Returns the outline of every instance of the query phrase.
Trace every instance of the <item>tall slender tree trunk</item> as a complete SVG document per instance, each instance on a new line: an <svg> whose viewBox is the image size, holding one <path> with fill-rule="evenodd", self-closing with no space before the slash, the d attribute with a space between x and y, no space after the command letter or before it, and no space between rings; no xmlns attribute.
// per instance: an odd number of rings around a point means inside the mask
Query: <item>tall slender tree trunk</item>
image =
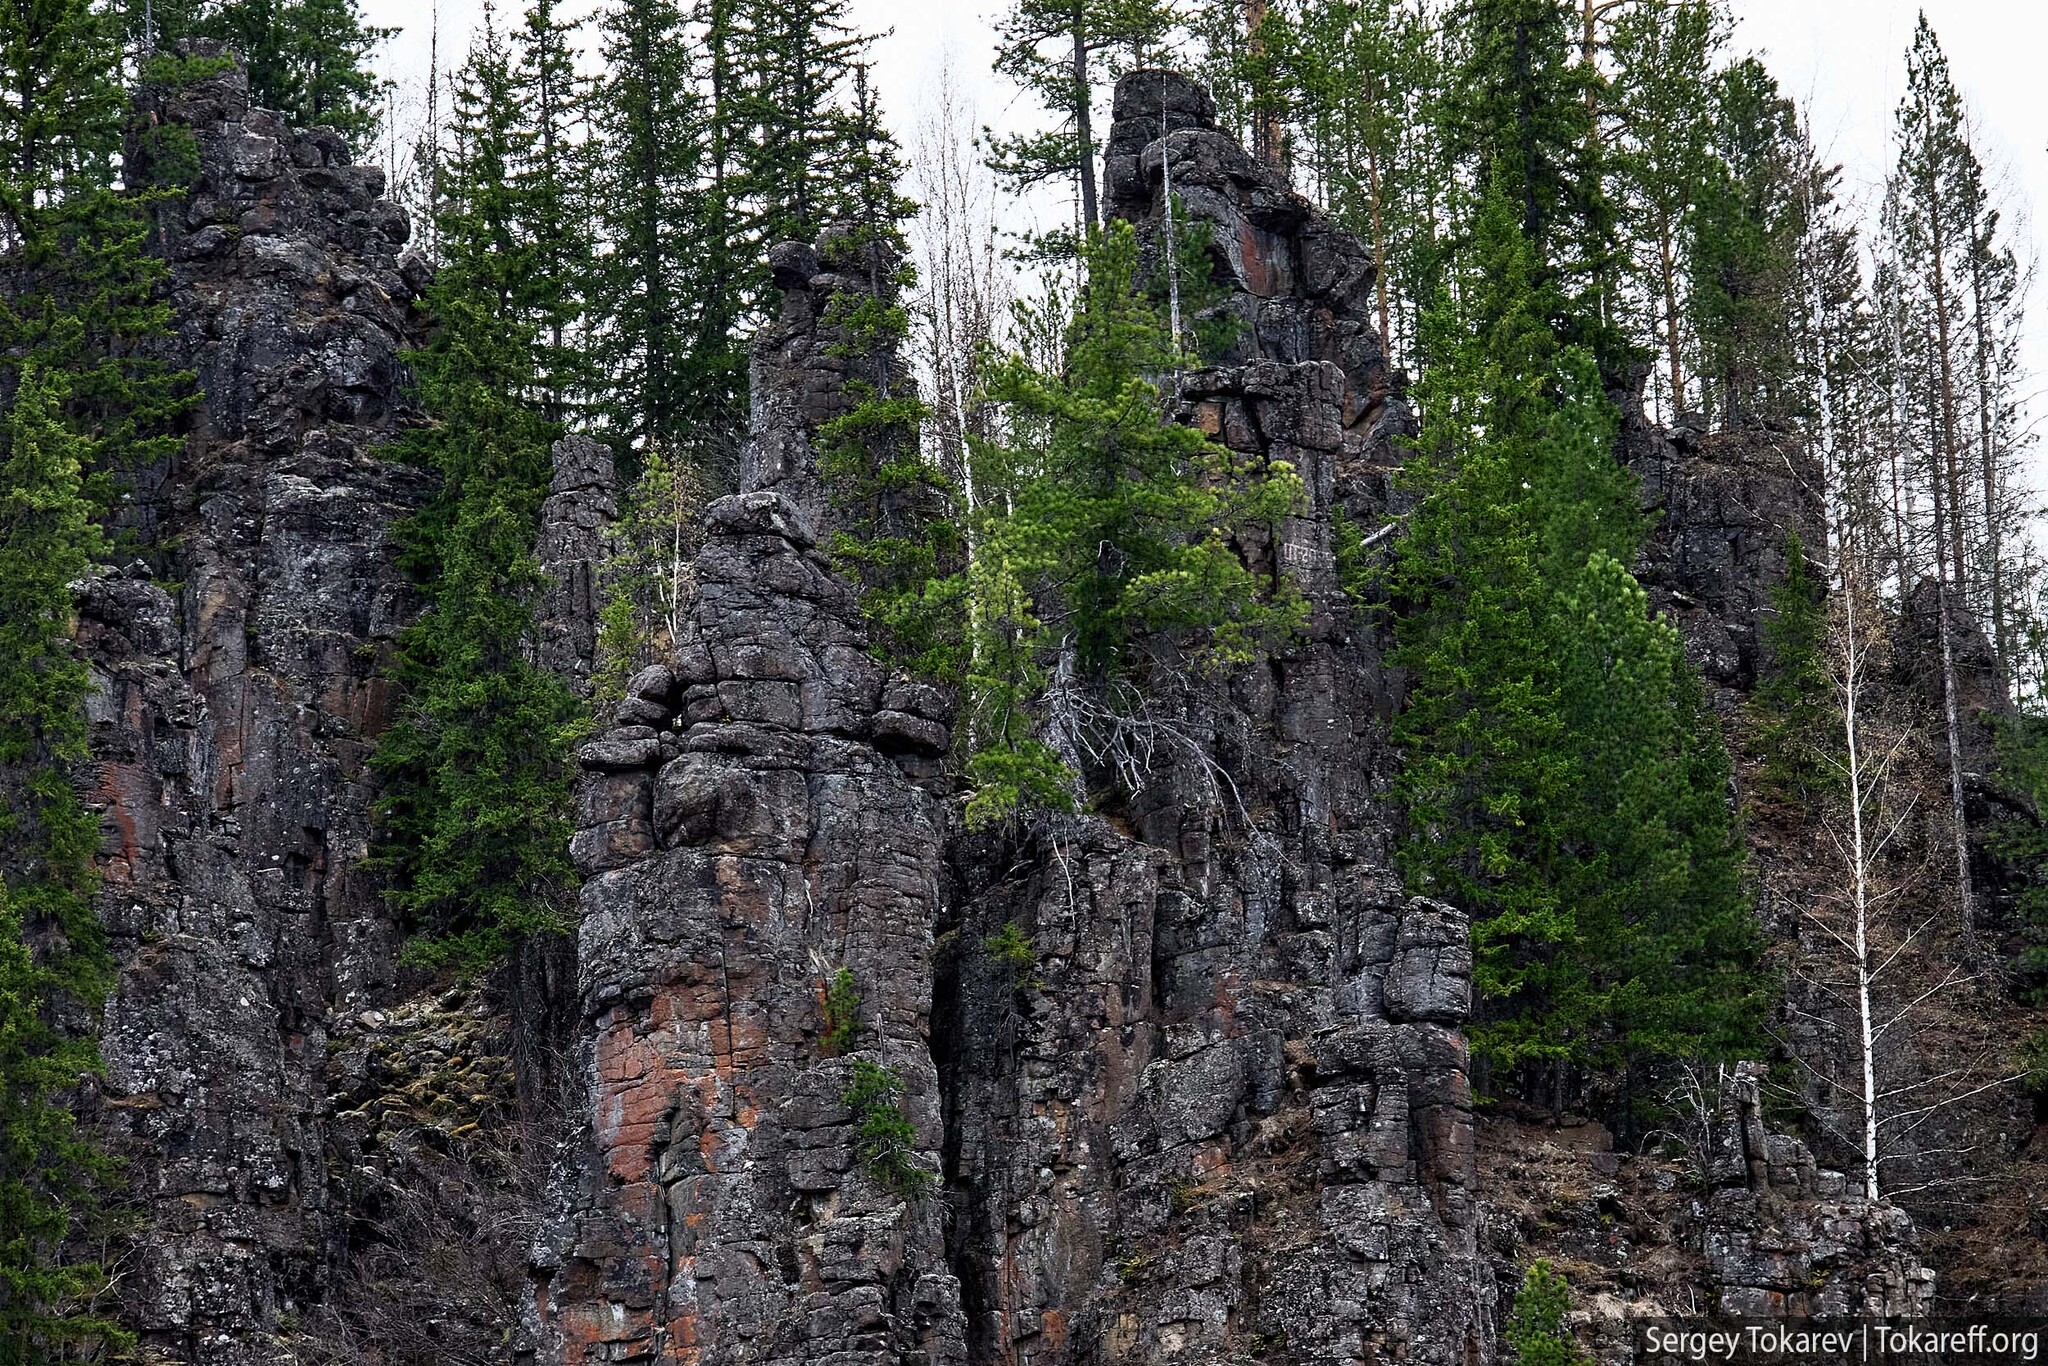
<svg viewBox="0 0 2048 1366"><path fill-rule="evenodd" d="M1073 13L1071 72L1073 92L1083 227L1092 230L1100 223L1095 166L1095 152L1092 131L1092 90L1089 75L1088 47L1085 10L1078 5Z"/></svg>
<svg viewBox="0 0 2048 1366"><path fill-rule="evenodd" d="M1665 220L1659 222L1659 240L1661 287L1664 299L1666 342L1674 417L1685 405L1686 390L1682 365L1675 254L1670 222Z"/></svg>
<svg viewBox="0 0 2048 1366"><path fill-rule="evenodd" d="M1851 800L1851 868L1853 908L1853 942L1857 995L1865 1198L1874 1202L1880 1198L1877 1099L1875 1076L1875 1031L1872 996L1872 968L1869 935L1871 861L1863 818L1866 796L1858 730L1861 681L1861 661L1855 614L1856 584L1850 568L1852 556L1845 552L1839 554L1844 612L1844 732Z"/></svg>
<svg viewBox="0 0 2048 1366"><path fill-rule="evenodd" d="M1937 622L1942 675L1944 715L1951 785L1951 809L1956 878L1962 927L1966 935L1974 935L1974 912L1969 861L1957 693L1954 662L1952 613L1945 567L1950 547L1945 546L1943 473L1938 460L1932 473L1936 555Z"/></svg>
<svg viewBox="0 0 2048 1366"><path fill-rule="evenodd" d="M1982 252L1973 240L1970 256L1970 266L1983 508L1994 649L2002 677L2008 670L2000 516L1995 438L1995 406L1990 369L1990 344Z"/></svg>
<svg viewBox="0 0 2048 1366"><path fill-rule="evenodd" d="M1926 185L1932 297L1935 309L1939 394L1941 468L1936 471L1936 479L1945 478L1949 520L1948 538L1952 564L1952 580L1959 594L1967 601L1967 579L1964 566L1965 544L1962 533L1961 488L1955 378L1953 371L1953 308L1946 266L1945 244L1949 234L1945 222L1938 174L1929 174Z"/></svg>
<svg viewBox="0 0 2048 1366"><path fill-rule="evenodd" d="M1254 87L1252 93L1252 129L1254 154L1265 165L1275 170L1283 169L1283 137L1278 118L1266 99L1264 88L1267 83L1259 78L1260 62L1266 51L1263 29L1268 11L1268 0L1246 0L1246 33L1248 50L1253 59Z"/></svg>

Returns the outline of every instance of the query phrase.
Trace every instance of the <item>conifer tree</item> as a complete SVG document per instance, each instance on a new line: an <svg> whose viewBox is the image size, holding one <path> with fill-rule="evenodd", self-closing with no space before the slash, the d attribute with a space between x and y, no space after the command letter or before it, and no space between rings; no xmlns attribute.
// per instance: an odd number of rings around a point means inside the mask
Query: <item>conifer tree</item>
<svg viewBox="0 0 2048 1366"><path fill-rule="evenodd" d="M99 1187L111 1173L64 1107L66 1095L99 1066L97 1049L83 1022L98 1012L113 975L103 929L92 905L99 826L73 789L74 768L87 757L84 703L91 686L87 668L69 649L72 587L104 549L82 473L92 446L64 421L64 378L31 364L20 374L0 428L0 798L0 1071L0 1362L37 1362L122 1342L124 1334L91 1309L105 1278L99 1266L72 1258L65 1242L95 1216Z"/></svg>
<svg viewBox="0 0 2048 1366"><path fill-rule="evenodd" d="M606 247L594 266L591 303L596 323L594 348L604 383L604 417L618 451L706 462L718 457L704 443L734 433L745 365L731 328L739 320L717 314L724 286L698 267L731 263L724 244L708 231L703 194L708 116L687 42L686 15L673 0L623 0L600 19L601 47L609 73L594 104L597 224Z"/></svg>
<svg viewBox="0 0 2048 1366"><path fill-rule="evenodd" d="M1949 769L1953 849L1962 921L1967 930L1975 925L1963 781L1961 726L1955 674L1955 618L1968 598L1965 459L1961 427L1964 324L1962 289L1978 216L1981 169L1968 143L1960 97L1951 80L1945 55L1923 13L1907 55L1907 89L1896 114L1897 166L1889 181L1884 209L1885 230L1897 255L1899 324L1915 343L1902 349L1916 372L1897 379L1928 434L1927 487L1931 495L1935 591Z"/></svg>
<svg viewBox="0 0 2048 1366"><path fill-rule="evenodd" d="M1616 416L1584 351L1558 348L1547 322L1536 262L1504 194L1485 199L1460 276L1462 298L1433 316L1421 443L1403 476L1420 495L1386 582L1396 606L1396 657L1413 682L1393 732L1405 755L1397 786L1406 826L1399 859L1412 887L1463 906L1474 916L1475 982L1485 1001L1474 1043L1489 1065L1506 1069L1618 1068L1675 1056L1726 1055L1755 1025L1754 946L1726 802L1726 761L1672 627L1654 619L1630 572L1643 530L1631 479L1612 457Z"/></svg>
<svg viewBox="0 0 2048 1366"><path fill-rule="evenodd" d="M1563 341L1588 347L1610 378L1624 373L1626 347L1614 309L1615 235L1593 123L1592 93L1599 74L1577 58L1572 10L1565 0L1475 0L1458 13L1460 60L1448 79L1457 96L1443 103L1445 132L1452 154L1466 166L1469 184L1510 203L1537 268L1537 282L1548 292L1552 326Z"/></svg>
<svg viewBox="0 0 2048 1366"><path fill-rule="evenodd" d="M1693 291L1689 310L1698 336L1701 405L1728 425L1771 418L1786 419L1807 410L1813 398L1797 384L1792 325L1800 310L1796 262L1809 197L1799 180L1807 172L1793 106L1760 62L1747 57L1716 73L1708 93L1712 157L1697 198L1687 255Z"/></svg>
<svg viewBox="0 0 2048 1366"><path fill-rule="evenodd" d="M1441 32L1426 16L1394 0L1313 0L1294 14L1276 9L1267 15L1269 64L1287 98L1286 116L1295 130L1293 162L1306 174L1309 190L1373 251L1378 321L1392 353L1412 352L1418 325L1417 301L1434 295L1440 241L1446 229L1446 191L1454 181L1436 116L1445 94Z"/></svg>
<svg viewBox="0 0 2048 1366"><path fill-rule="evenodd" d="M1005 438L976 445L975 483L982 496L966 590L973 649L969 678L974 750L967 771L979 788L968 813L976 824L1002 819L1025 807L1067 805L1085 755L1115 750L1121 681L1241 665L1301 626L1305 607L1290 586L1268 587L1246 567L1229 541L1239 530L1285 517L1302 497L1299 479L1283 462L1261 467L1167 418L1154 376L1172 367L1178 351L1164 321L1138 287L1136 235L1130 225L1115 221L1085 244L1088 283L1066 333L1063 365L1049 370L1015 354L993 366L988 393L1005 410Z"/></svg>
<svg viewBox="0 0 2048 1366"><path fill-rule="evenodd" d="M1650 305L1653 326L1663 349L1672 411L1688 408L1685 276L1687 236L1704 194L1709 174L1711 64L1723 38L1721 16L1707 0L1683 0L1678 4L1638 5L1623 11L1615 23L1610 46L1617 68L1610 102L1623 130L1613 153L1628 219L1633 271Z"/></svg>
<svg viewBox="0 0 2048 1366"><path fill-rule="evenodd" d="M576 52L571 44L577 23L565 23L558 17L556 0L535 0L512 36L517 58L514 82L531 130L522 157L511 171L521 200L520 215L531 253L531 308L539 346L535 363L546 416L557 423L588 402L594 380L584 353L584 294L590 275L588 182L589 154L579 128L586 118L586 92L575 71Z"/></svg>
<svg viewBox="0 0 2048 1366"><path fill-rule="evenodd" d="M1084 233L1101 221L1094 108L1099 86L1157 59L1174 23L1171 8L1157 0L1016 0L1000 28L995 70L1038 99L1059 122L1050 130L990 139L991 165L1018 188L1071 178L1077 192L1077 222ZM1070 240L1055 250L1069 255L1077 245Z"/></svg>
<svg viewBox="0 0 2048 1366"><path fill-rule="evenodd" d="M414 934L406 950L414 962L477 972L500 961L528 936L562 931L575 875L567 857L569 784L580 709L566 684L529 658L534 596L542 580L532 552L551 471L549 442L558 430L539 413L531 251L518 216L523 205L507 168L524 152L516 85L508 52L487 21L458 80L439 236L444 261L429 294L439 331L413 362L430 425L408 436L400 450L441 476L434 500L403 527L409 566L425 587L430 606L400 637L393 675L405 693L394 723L381 738L372 763L385 783L376 804L376 862L387 875L389 898Z"/></svg>
<svg viewBox="0 0 2048 1366"><path fill-rule="evenodd" d="M213 0L199 5L183 23L191 34L219 39L238 55L248 72L253 103L278 110L297 126L336 128L362 150L374 144L380 119L381 86L367 64L374 51L398 30L365 25L358 0ZM175 7L160 22L160 38L182 37Z"/></svg>

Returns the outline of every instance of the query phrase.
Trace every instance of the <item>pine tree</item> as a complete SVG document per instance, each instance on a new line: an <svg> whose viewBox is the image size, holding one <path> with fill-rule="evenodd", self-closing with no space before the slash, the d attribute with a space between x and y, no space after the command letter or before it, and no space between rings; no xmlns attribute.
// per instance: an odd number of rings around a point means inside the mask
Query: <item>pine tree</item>
<svg viewBox="0 0 2048 1366"><path fill-rule="evenodd" d="M1048 370L1019 354L1004 358L990 372L989 395L1005 411L1005 437L976 446L974 479L982 498L966 590L973 651L969 677L974 749L967 771L979 788L968 813L976 824L1002 819L1025 807L1067 805L1083 750L1114 750L1124 683L1149 677L1161 685L1174 671L1224 669L1251 661L1260 649L1299 630L1305 606L1289 585L1271 588L1247 568L1229 542L1241 529L1277 522L1299 503L1300 481L1284 462L1261 466L1166 418L1154 376L1172 367L1178 352L1165 322L1137 286L1137 237L1129 224L1116 221L1086 242L1087 285L1066 333L1063 366ZM1045 728L1033 718L1048 713L1057 719ZM1106 734L1076 734L1092 723Z"/></svg>
<svg viewBox="0 0 2048 1366"><path fill-rule="evenodd" d="M1797 254L1804 227L1802 150L1792 105L1758 61L1747 57L1716 74L1709 92L1713 157L1695 209L1688 253L1693 292L1689 310L1698 336L1702 407L1718 411L1725 426L1772 418L1786 419L1807 410L1811 398L1796 385L1791 323L1799 312Z"/></svg>
<svg viewBox="0 0 2048 1366"><path fill-rule="evenodd" d="M1565 1322L1570 1309L1569 1287L1547 1259L1540 1259L1530 1266L1515 1297L1514 1311L1503 1336L1514 1357L1515 1366L1578 1366L1588 1359L1575 1343Z"/></svg>
<svg viewBox="0 0 2048 1366"><path fill-rule="evenodd" d="M1672 411L1688 408L1685 276L1687 235L1706 192L1710 171L1710 122L1703 114L1711 107L1711 64L1723 39L1723 16L1706 0L1685 0L1671 5L1637 5L1622 12L1614 25L1610 47L1617 69L1610 102L1623 130L1613 155L1627 215L1633 270L1652 309L1653 326L1663 347Z"/></svg>
<svg viewBox="0 0 2048 1366"><path fill-rule="evenodd" d="M1077 223L1083 234L1101 221L1094 108L1098 87L1157 58L1174 23L1170 8L1157 0L1017 0L1000 27L995 70L1038 99L1059 122L1053 130L990 138L991 166L1018 188L1071 179L1077 194ZM1077 246L1070 238L1053 250L1069 255Z"/></svg>
<svg viewBox="0 0 2048 1366"><path fill-rule="evenodd" d="M0 430L0 746L0 1006L0 1363L38 1363L75 1348L119 1345L125 1335L91 1308L106 1279L98 1265L71 1259L65 1240L91 1223L111 1168L80 1132L64 1104L68 1093L99 1067L97 1048L82 1022L98 1013L114 973L103 930L92 904L99 826L73 788L74 768L87 757L84 704L91 687L88 670L69 648L72 587L104 549L82 474L93 447L64 421L64 378L31 364L22 371Z"/></svg>
<svg viewBox="0 0 2048 1366"><path fill-rule="evenodd" d="M1453 181L1436 114L1445 93L1441 33L1424 15L1394 0L1313 0L1295 15L1275 10L1267 16L1269 65L1286 100L1296 164L1306 174L1309 190L1373 251L1378 321L1390 351L1412 351L1418 324L1417 302L1434 294L1448 188Z"/></svg>
<svg viewBox="0 0 2048 1366"><path fill-rule="evenodd" d="M1897 258L1901 329L1911 319L1915 344L1907 352L1917 373L1898 376L1929 437L1927 483L1931 498L1936 600L1950 778L1952 838L1962 922L1971 930L1974 920L1954 655L1955 616L1969 599L1964 466L1960 419L1965 331L1961 291L1978 216L1981 169L1968 144L1960 97L1950 78L1946 58L1923 13L1916 28L1907 63L1908 88L1896 114L1897 165L1888 185L1883 221Z"/></svg>
<svg viewBox="0 0 2048 1366"><path fill-rule="evenodd" d="M407 436L401 453L434 469L442 483L432 502L403 527L409 566L425 587L430 606L400 637L393 675L405 694L394 723L381 737L372 763L384 783L376 805L376 863L387 876L389 898L414 934L406 952L414 962L475 972L497 963L529 936L563 931L575 876L567 855L571 749L580 729L580 709L568 686L529 658L534 596L543 579L532 553L551 470L549 440L558 430L539 413L531 251L518 218L522 202L507 170L525 151L510 56L487 21L456 84L453 132L438 232L444 261L428 296L439 332L412 360L431 425Z"/></svg>

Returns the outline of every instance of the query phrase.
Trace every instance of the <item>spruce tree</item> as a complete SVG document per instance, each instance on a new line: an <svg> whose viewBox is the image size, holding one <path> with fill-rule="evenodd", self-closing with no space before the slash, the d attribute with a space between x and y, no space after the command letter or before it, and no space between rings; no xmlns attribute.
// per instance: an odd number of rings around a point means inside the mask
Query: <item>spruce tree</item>
<svg viewBox="0 0 2048 1366"><path fill-rule="evenodd" d="M594 266L591 296L605 422L618 452L643 460L656 453L709 466L729 451L736 436L744 365L732 317L720 316L715 304L725 297L706 269L727 257L706 223L704 189L707 113L691 59L685 14L673 0L623 0L600 19L600 43L609 74L594 103L596 219L605 248Z"/></svg>
<svg viewBox="0 0 2048 1366"><path fill-rule="evenodd" d="M1630 571L1643 533L1632 478L1613 459L1616 414L1585 351L1555 345L1534 255L1518 229L1515 204L1497 191L1483 202L1460 276L1461 298L1433 315L1421 442L1402 477L1419 495L1386 582L1396 608L1395 656L1412 682L1393 732L1405 755L1397 787L1404 823L1399 862L1415 890L1448 898L1472 914L1481 1021L1474 1046L1490 1066L1555 1077L1561 1069L1615 1069L1675 1056L1727 1056L1756 1027L1755 948L1726 799L1727 762L1673 628L1652 618Z"/></svg>
<svg viewBox="0 0 2048 1366"><path fill-rule="evenodd" d="M106 1281L101 1267L74 1257L66 1239L90 1225L110 1170L65 1109L66 1098L100 1063L86 1020L97 1015L114 974L103 930L92 904L99 826L74 789L75 768L87 758L84 704L92 686L87 668L68 645L73 584L104 549L83 477L93 446L66 423L64 377L31 364L21 372L0 426L0 752L0 1013L0 1363L36 1363L122 1342L125 1336L91 1307Z"/></svg>
<svg viewBox="0 0 2048 1366"><path fill-rule="evenodd" d="M387 876L389 898L413 933L406 952L415 963L474 972L500 962L527 936L564 930L575 877L567 855L572 747L580 728L580 707L565 683L530 659L534 599L543 579L532 554L551 470L549 441L559 430L540 413L532 257L515 180L507 172L527 146L510 57L488 22L459 78L438 234L444 261L428 296L439 330L412 362L431 424L407 437L400 453L435 470L442 482L432 502L402 528L410 565L430 601L420 620L400 634L393 672L404 698L372 761L384 784L376 805L376 863Z"/></svg>
<svg viewBox="0 0 2048 1366"><path fill-rule="evenodd" d="M1598 73L1578 58L1573 39L1574 16L1567 0L1473 0L1457 16L1460 59L1450 77L1451 96L1442 105L1450 152L1465 166L1468 183L1509 203L1536 265L1537 281L1549 294L1550 321L1561 340L1589 348L1609 379L1625 373L1628 347L1616 318L1615 277L1617 273L1615 231L1589 95L1598 88Z"/></svg>
<svg viewBox="0 0 2048 1366"><path fill-rule="evenodd" d="M519 216L531 256L530 309L538 340L536 371L546 416L556 423L588 404L595 381L585 353L584 312L590 273L589 148L578 132L587 115L586 91L575 70L574 25L558 18L556 0L534 0L512 37L517 59L513 82L530 130L523 153L509 170L521 199Z"/></svg>

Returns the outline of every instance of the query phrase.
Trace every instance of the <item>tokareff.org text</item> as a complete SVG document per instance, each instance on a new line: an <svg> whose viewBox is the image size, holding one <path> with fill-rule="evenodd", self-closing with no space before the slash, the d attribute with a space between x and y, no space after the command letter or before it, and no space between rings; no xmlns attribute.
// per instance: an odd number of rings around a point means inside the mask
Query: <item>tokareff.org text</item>
<svg viewBox="0 0 2048 1366"><path fill-rule="evenodd" d="M2041 1357L2040 1329L2008 1329L1982 1325L1953 1328L1932 1328L1918 1325L1875 1323L1826 1329L1804 1329L1788 1325L1756 1324L1731 1328L1672 1328L1648 1326L1642 1343L1649 1354L1702 1362L1780 1358L1825 1358L1865 1361L1897 1357L2002 1360L2033 1363Z"/></svg>

